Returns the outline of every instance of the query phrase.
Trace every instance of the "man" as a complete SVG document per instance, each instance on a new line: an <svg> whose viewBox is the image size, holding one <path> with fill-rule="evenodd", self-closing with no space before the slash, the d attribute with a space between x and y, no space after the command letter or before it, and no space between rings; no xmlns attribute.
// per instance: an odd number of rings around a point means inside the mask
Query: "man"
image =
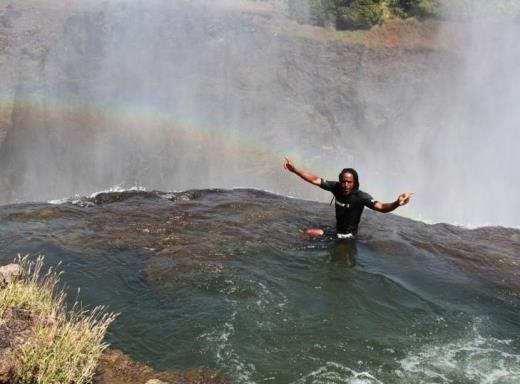
<svg viewBox="0 0 520 384"><path fill-rule="evenodd" d="M357 235L358 227L363 210L365 206L376 211L386 213L390 212L408 203L413 193L408 192L400 194L395 202L388 203L384 203L374 200L369 194L359 190L359 178L357 172L351 168L346 168L341 171L338 182L332 181L327 181L308 172L297 168L287 157L285 157L284 168L300 177L308 182L332 193L335 199L336 225L337 238L350 239L354 239ZM305 233L310 236L314 236L318 237L324 235L324 230L319 228L309 228Z"/></svg>

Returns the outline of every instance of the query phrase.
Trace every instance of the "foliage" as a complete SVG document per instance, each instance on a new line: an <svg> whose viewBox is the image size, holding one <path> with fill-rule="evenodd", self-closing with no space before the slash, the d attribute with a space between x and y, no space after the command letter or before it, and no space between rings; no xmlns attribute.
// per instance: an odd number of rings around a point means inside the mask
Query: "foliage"
<svg viewBox="0 0 520 384"><path fill-rule="evenodd" d="M401 11L406 16L430 17L437 16L439 7L440 4L438 0L394 0L393 3L396 8Z"/></svg>
<svg viewBox="0 0 520 384"><path fill-rule="evenodd" d="M420 17L436 17L438 14L440 0L288 0L288 7L290 15L299 22L320 26L333 25L339 30L345 30L368 29L377 24L381 24L386 17L399 17L404 18L413 16Z"/></svg>
<svg viewBox="0 0 520 384"><path fill-rule="evenodd" d="M54 317L64 305L64 294L57 294L56 287L59 281L60 274L55 271L50 267L44 275L42 270L43 264L43 260L40 256L35 262L29 262L27 257L22 258L20 256L17 261L21 268L21 276L19 280L7 285L8 286L0 291L0 319L7 309L12 307L25 309L36 315L42 314Z"/></svg>
<svg viewBox="0 0 520 384"><path fill-rule="evenodd" d="M380 0L354 0L350 1L336 1L336 29L343 30L367 29L383 21L384 3Z"/></svg>
<svg viewBox="0 0 520 384"><path fill-rule="evenodd" d="M30 311L36 320L31 338L16 350L14 377L16 383L46 384L63 383L85 384L91 382L98 359L107 347L103 340L108 327L117 316L112 313L105 313L103 307L97 307L90 311L82 310L77 303L69 312L65 305L65 293L57 288L60 275L51 269L43 273L43 258L39 257L34 263L20 256L17 261L22 270L22 278L0 290L0 321L8 308L14 307Z"/></svg>

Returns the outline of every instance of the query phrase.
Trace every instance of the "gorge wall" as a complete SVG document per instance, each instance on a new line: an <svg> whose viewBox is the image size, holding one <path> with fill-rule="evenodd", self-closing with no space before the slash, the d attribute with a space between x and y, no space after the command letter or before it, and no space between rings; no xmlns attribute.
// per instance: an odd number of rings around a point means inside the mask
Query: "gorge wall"
<svg viewBox="0 0 520 384"><path fill-rule="evenodd" d="M485 72L487 54L467 25L441 21L391 20L367 32L340 32L299 24L287 18L283 1L173 1L157 1L145 4L121 1L97 2L5 2L0 8L0 68L3 75L0 112L0 199L2 203L50 199L90 193L116 186L169 190L216 187L253 187L325 201L327 194L306 185L280 170L283 155L288 154L296 163L324 177L334 178L342 167L353 166L360 170L362 187L383 201L389 201L405 190L416 191L415 203L402 214L421 219L475 225L491 224L516 225L517 212L507 204L477 205L489 192L479 188L480 171L496 176L493 193L502 201L511 198L512 164L519 159L512 145L517 134L513 126L520 120L504 106L497 129L494 99L475 97L483 87L478 69ZM518 80L518 74L507 63L518 57L518 50L509 50L499 77L492 74L483 92L506 94L506 105L515 98L507 84ZM499 54L507 42L504 26L478 30Z"/></svg>

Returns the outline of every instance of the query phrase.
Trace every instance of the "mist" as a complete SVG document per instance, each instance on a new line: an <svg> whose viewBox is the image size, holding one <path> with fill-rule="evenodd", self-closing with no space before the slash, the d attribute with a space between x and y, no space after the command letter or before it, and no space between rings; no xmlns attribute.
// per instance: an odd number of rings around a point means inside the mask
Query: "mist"
<svg viewBox="0 0 520 384"><path fill-rule="evenodd" d="M49 3L29 2L3 9L4 20L9 13L9 45L1 51L0 67L8 79L4 85L0 140L0 198L3 203L47 200L91 193L117 186L128 188L135 186L168 191L195 188L253 187L298 197L326 201L330 196L281 169L283 156L288 155L300 166L325 178L334 179L342 168L353 166L360 172L361 188L382 201L393 201L401 191L415 191L413 203L395 213L423 220L475 226L490 225L519 226L520 205L515 203L518 187L517 166L520 113L514 103L520 99L518 67L520 48L515 42L520 27L514 18L488 19L477 17L457 23L446 21L432 28L427 40L438 45L398 46L346 43L316 27L302 26L287 18L283 1L129 1Z"/></svg>
<svg viewBox="0 0 520 384"><path fill-rule="evenodd" d="M404 148L408 148L412 164L410 178L415 181L421 201L421 215L436 222L450 222L468 226L499 225L519 227L520 205L515 202L519 187L516 167L520 162L520 155L517 147L520 137L520 112L515 105L520 98L520 68L518 64L520 57L520 47L517 43L517 38L520 34L520 1L474 1L466 12L466 21L460 22L448 21L443 23L438 36L439 41L451 41L451 49L455 49L455 59L452 67L440 68L441 78L417 98L418 104L411 119L408 135L417 139L404 139Z"/></svg>

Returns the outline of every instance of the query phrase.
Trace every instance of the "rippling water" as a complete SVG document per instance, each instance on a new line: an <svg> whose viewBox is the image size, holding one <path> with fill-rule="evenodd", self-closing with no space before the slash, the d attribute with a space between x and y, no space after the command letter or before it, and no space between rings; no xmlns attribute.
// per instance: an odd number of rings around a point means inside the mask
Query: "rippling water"
<svg viewBox="0 0 520 384"><path fill-rule="evenodd" d="M107 304L121 315L111 328L109 339L113 346L158 369L178 369L205 366L223 371L234 383L520 383L520 230L494 227L470 230L443 224L429 225L400 217L366 212L360 228L360 239L354 243L331 239L315 240L303 238L300 231L310 225L333 225L333 209L325 204L298 200L252 190L206 190L171 193L135 191L105 193L51 204L19 204L0 207L0 263L10 262L17 254L45 255L48 266L62 261L63 278L73 299L81 286L79 296L85 305Z"/></svg>

